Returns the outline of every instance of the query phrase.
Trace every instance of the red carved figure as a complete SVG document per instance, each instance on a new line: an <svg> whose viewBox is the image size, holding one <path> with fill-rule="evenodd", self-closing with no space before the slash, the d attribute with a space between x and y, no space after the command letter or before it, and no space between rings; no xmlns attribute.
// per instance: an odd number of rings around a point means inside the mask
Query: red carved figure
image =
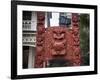
<svg viewBox="0 0 100 80"><path fill-rule="evenodd" d="M80 66L81 64L81 52L80 45L79 28L79 15L75 13L72 13L72 29L68 29L67 27L63 27L59 26L49 27L45 29L44 23L45 19L45 14L42 12L38 12L37 17L37 40L36 44L37 42L36 50L35 65L36 68L48 67L49 66L54 66L54 63L58 61L60 64L60 61L63 65L64 66Z"/></svg>
<svg viewBox="0 0 100 80"><path fill-rule="evenodd" d="M65 51L66 46L64 45L66 45L65 34L66 32L60 28L57 28L53 29L53 34L52 32L53 36L52 47L52 54L55 55L62 55L66 54L66 49Z"/></svg>
<svg viewBox="0 0 100 80"><path fill-rule="evenodd" d="M44 57L43 52L44 54L44 35L45 29L44 25L45 19L45 13L43 12L37 12L37 34L36 38L37 40L36 45L36 49L35 62L35 67L38 68L42 68L43 67Z"/></svg>

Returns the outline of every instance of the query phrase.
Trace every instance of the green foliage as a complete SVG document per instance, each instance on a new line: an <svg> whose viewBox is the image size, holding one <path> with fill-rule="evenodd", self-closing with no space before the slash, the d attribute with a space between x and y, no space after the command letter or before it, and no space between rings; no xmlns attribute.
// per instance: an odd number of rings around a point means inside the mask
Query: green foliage
<svg viewBox="0 0 100 80"><path fill-rule="evenodd" d="M83 61L82 65L89 65L89 25L90 27L89 20L89 15L87 14L80 14L80 40L81 52Z"/></svg>

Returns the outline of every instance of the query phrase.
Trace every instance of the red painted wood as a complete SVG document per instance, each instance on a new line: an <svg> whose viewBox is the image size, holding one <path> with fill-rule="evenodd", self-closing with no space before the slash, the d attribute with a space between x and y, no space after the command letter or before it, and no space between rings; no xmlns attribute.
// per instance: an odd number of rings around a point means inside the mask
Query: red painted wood
<svg viewBox="0 0 100 80"><path fill-rule="evenodd" d="M44 42L45 38L44 40L45 26L44 28L45 20L45 13L43 12L37 12L37 30L36 43L36 49L35 62L35 68L42 68L43 66L44 59L44 55L42 54L46 53L44 51Z"/></svg>
<svg viewBox="0 0 100 80"><path fill-rule="evenodd" d="M72 14L72 29L70 29L66 27L49 27L45 29L44 25L45 21L44 23L45 17L45 13L41 12L38 12L37 15L37 40L36 44L37 42L36 50L35 65L36 68L41 68L45 66L45 67L49 64L47 64L49 60L55 59L58 58L62 58L66 60L66 62L70 63L66 66L80 66L81 62L81 51L80 46L79 31L79 15L75 13Z"/></svg>

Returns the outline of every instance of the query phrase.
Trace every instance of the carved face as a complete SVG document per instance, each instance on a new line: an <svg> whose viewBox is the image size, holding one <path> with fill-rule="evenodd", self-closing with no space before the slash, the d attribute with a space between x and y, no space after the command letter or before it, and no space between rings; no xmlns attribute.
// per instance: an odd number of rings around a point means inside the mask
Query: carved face
<svg viewBox="0 0 100 80"><path fill-rule="evenodd" d="M79 17L77 14L73 13L72 20L74 22L78 22L79 20L78 16Z"/></svg>
<svg viewBox="0 0 100 80"><path fill-rule="evenodd" d="M56 40L63 40L65 37L65 32L64 31L59 29L55 29L53 32L53 38Z"/></svg>
<svg viewBox="0 0 100 80"><path fill-rule="evenodd" d="M44 20L46 18L44 16L46 15L42 12L38 12L37 14L38 18L38 20Z"/></svg>
<svg viewBox="0 0 100 80"><path fill-rule="evenodd" d="M38 28L37 29L39 34L41 34L45 32L45 30L44 26L38 26Z"/></svg>
<svg viewBox="0 0 100 80"><path fill-rule="evenodd" d="M53 55L65 55L66 52L65 47L66 49L65 45L66 41L65 40L65 31L64 30L60 28L61 29L57 28L53 30L53 39L52 52Z"/></svg>

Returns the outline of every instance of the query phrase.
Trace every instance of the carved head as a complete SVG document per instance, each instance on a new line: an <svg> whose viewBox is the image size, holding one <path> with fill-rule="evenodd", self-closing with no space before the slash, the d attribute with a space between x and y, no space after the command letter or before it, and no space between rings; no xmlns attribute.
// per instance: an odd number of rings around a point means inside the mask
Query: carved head
<svg viewBox="0 0 100 80"><path fill-rule="evenodd" d="M65 31L63 29L55 28L53 31L53 38L56 40L63 40L65 37Z"/></svg>

